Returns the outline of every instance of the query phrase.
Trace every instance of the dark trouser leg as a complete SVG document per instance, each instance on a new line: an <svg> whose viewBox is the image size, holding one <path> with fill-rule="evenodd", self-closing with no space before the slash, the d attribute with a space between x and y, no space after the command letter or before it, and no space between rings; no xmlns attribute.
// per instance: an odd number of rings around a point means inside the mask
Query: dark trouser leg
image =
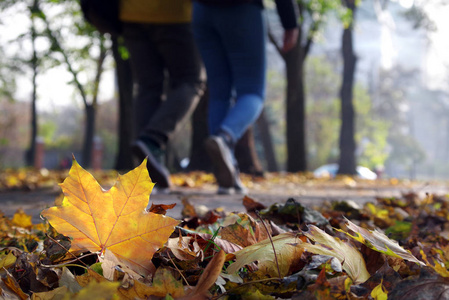
<svg viewBox="0 0 449 300"><path fill-rule="evenodd" d="M197 104L204 88L204 80L201 74L201 62L193 37L190 24L173 24L171 25L158 25L154 27L153 37L159 53L163 60L169 77L169 88L166 94L166 99L161 104L151 119L143 130L142 135L153 138L163 147L180 124L190 116Z"/></svg>
<svg viewBox="0 0 449 300"><path fill-rule="evenodd" d="M135 103L134 107L135 125L136 134L140 135L142 131L146 126L160 106L162 102L162 98L164 86L164 62L158 51L157 45L153 41L151 37L151 29L142 24L132 23L125 23L123 35L125 40L125 44L130 54L130 60L132 68L135 93L134 99Z"/></svg>

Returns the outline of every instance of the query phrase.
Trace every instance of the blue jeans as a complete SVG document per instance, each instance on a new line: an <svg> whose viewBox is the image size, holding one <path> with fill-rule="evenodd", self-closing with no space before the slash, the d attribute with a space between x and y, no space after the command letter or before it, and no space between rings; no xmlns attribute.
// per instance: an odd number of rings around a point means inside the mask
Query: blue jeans
<svg viewBox="0 0 449 300"><path fill-rule="evenodd" d="M216 134L221 130L226 131L236 141L242 136L249 126L253 124L262 110L265 96L266 60L266 27L264 10L260 5L247 3L229 6L215 6L194 2L193 11L193 25L194 36L201 54L207 73L208 86L210 95L208 120L210 134Z"/></svg>

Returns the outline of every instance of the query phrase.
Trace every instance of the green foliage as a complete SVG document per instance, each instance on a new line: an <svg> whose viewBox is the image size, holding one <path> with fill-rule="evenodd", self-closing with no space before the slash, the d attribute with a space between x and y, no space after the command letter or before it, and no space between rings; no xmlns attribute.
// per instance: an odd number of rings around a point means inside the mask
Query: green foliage
<svg viewBox="0 0 449 300"><path fill-rule="evenodd" d="M426 156L424 151L422 147L416 140L413 136L401 134L400 132L395 131L390 134L390 143L392 144L393 150L390 155L389 160L393 161L402 165L409 166L415 163L419 163L423 161Z"/></svg>
<svg viewBox="0 0 449 300"><path fill-rule="evenodd" d="M341 122L339 115L340 108L338 99L333 98L332 101L317 105L313 103L308 106L308 132L309 154L309 163L312 169L314 169L328 162L335 161L338 157L338 138Z"/></svg>
<svg viewBox="0 0 449 300"><path fill-rule="evenodd" d="M383 166L388 156L388 145L387 140L391 123L374 115L372 107L372 101L366 90L359 85L355 85L354 92L354 102L356 113L356 141L359 146L358 160L359 164L373 169L378 166Z"/></svg>
<svg viewBox="0 0 449 300"><path fill-rule="evenodd" d="M340 0L297 0L301 12L306 12L301 14L302 21L309 21L311 24L308 36L311 37L315 36L322 28L324 23L326 22L329 15L334 15L338 17L345 26L349 26L351 22L352 18L352 14L350 10L345 7Z"/></svg>
<svg viewBox="0 0 449 300"><path fill-rule="evenodd" d="M53 143L55 136L55 134L57 130L57 126L58 126L55 122L49 121L45 121L44 123L40 124L39 129L39 133L37 134L43 138L46 145L50 145Z"/></svg>
<svg viewBox="0 0 449 300"><path fill-rule="evenodd" d="M399 67L389 71L381 70L380 77L382 79L376 92L377 96L375 100L374 114L383 120L387 120L390 124L388 135L388 144L390 148L390 152L387 162L395 165L399 165L405 168L409 168L415 164L421 162L425 159L425 152L422 147L416 139L410 132L412 131L408 113L410 106L411 97L407 92L410 86L417 78L417 74L415 70L409 70ZM429 103L426 103L425 109L428 109Z"/></svg>
<svg viewBox="0 0 449 300"><path fill-rule="evenodd" d="M275 148L276 159L279 165L285 165L286 161L286 151L285 146L286 140L285 136L286 126L286 122L284 117L285 111L284 105L285 103L284 95L285 89L285 77L277 71L272 70L268 70L267 79L267 100L264 108L266 116L270 124L270 129L272 134L273 144Z"/></svg>
<svg viewBox="0 0 449 300"><path fill-rule="evenodd" d="M310 57L306 63L306 77L307 95L309 99L307 106L307 136L309 156L308 156L310 169L314 169L321 165L337 159L338 153L338 140L340 124L339 110L339 101L337 98L339 86L339 78L337 74L333 69L332 65L322 57Z"/></svg>
<svg viewBox="0 0 449 300"><path fill-rule="evenodd" d="M311 169L330 162L335 162L338 158L339 153L338 146L339 131L341 123L340 116L340 101L337 97L338 95L340 82L339 77L330 61L324 57L311 57L306 64L306 80L308 96L310 100L307 106L307 126L309 153L309 162ZM387 147L387 141L390 123L376 116L373 111L370 97L364 87L356 84L354 90L354 102L356 114L356 141L359 146L358 157L359 164L372 168L384 164L388 156Z"/></svg>
<svg viewBox="0 0 449 300"><path fill-rule="evenodd" d="M16 79L14 75L18 73L17 67L16 69L13 64L5 60L5 56L3 48L0 45L0 101L8 100L9 101L13 101L13 95L16 89Z"/></svg>

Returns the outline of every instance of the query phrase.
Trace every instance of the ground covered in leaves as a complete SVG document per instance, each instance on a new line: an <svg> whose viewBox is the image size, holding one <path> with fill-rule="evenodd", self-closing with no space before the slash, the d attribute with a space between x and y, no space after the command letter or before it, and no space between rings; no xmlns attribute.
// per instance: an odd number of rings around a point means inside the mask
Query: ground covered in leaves
<svg viewBox="0 0 449 300"><path fill-rule="evenodd" d="M230 213L214 210L198 210L185 199L181 221L164 216L170 206L156 204L148 211L144 211L153 186L143 165L128 173L120 176L110 190L104 191L93 176L74 161L72 169L61 178L64 182L61 187L65 197L57 200L55 206L44 211L45 223L31 224L31 218L19 210L10 220L0 213L0 299L349 299L449 299L449 200L446 196L406 194L401 197L379 199L362 207L350 202L333 202L314 210L293 199L267 207L248 197L241 197L247 212ZM35 180L41 185L43 178Z"/></svg>

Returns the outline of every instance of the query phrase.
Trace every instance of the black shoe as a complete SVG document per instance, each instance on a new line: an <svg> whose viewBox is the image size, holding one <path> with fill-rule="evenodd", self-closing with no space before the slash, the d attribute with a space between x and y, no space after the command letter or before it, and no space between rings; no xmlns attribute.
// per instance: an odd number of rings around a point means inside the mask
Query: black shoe
<svg viewBox="0 0 449 300"><path fill-rule="evenodd" d="M143 159L148 158L147 163L147 168L152 181L156 183L156 188L161 189L165 189L170 188L171 184L169 172L163 164L163 160L164 154L163 150L158 147L153 143L139 139L132 145L132 149L134 153L141 162Z"/></svg>
<svg viewBox="0 0 449 300"><path fill-rule="evenodd" d="M236 169L235 171L233 155L230 149L221 136L211 136L206 140L205 145L206 150L214 166L214 174L218 183L219 187L225 189L234 187L235 177Z"/></svg>

